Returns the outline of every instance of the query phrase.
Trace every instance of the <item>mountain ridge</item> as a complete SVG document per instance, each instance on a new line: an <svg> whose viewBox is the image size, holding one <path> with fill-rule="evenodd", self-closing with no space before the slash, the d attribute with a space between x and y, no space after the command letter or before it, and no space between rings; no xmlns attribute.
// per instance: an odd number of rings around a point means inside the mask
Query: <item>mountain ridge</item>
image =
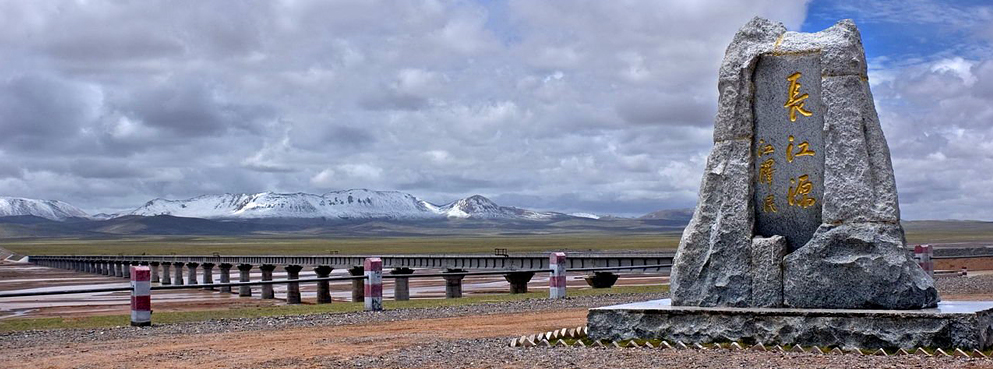
<svg viewBox="0 0 993 369"><path fill-rule="evenodd" d="M378 219L413 220L464 218L487 219L519 219L536 220L568 216L553 212L541 212L513 207L500 206L483 196L475 195L440 205L420 199L410 194L397 191L376 191L364 189L350 189L321 194L264 192L251 194L245 193L206 195L177 200L156 198L136 209L119 215L155 216L160 215L212 219L320 218L331 219Z"/></svg>
<svg viewBox="0 0 993 369"><path fill-rule="evenodd" d="M89 216L86 212L70 204L56 200L45 200L0 196L0 217L19 216L34 216L51 220L59 221L71 218L88 218Z"/></svg>

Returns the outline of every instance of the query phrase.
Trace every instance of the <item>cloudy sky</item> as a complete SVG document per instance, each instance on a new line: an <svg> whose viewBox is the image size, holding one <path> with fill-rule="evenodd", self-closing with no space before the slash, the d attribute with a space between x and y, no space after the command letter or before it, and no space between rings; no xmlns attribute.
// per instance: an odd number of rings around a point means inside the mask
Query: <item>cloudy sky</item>
<svg viewBox="0 0 993 369"><path fill-rule="evenodd" d="M401 1L0 1L0 195L64 200L93 213L133 208L154 197L185 198L208 193L277 191L318 193L351 188L402 190L438 204L479 193L502 204L555 211L637 215L660 209L693 207L711 137L716 105L716 73L725 48L738 28L755 15L783 22L791 30L816 32L846 17L860 25L870 63L870 80L893 157L905 219L993 219L993 6L977 1L930 2L911 0L841 2L725 1Z"/></svg>

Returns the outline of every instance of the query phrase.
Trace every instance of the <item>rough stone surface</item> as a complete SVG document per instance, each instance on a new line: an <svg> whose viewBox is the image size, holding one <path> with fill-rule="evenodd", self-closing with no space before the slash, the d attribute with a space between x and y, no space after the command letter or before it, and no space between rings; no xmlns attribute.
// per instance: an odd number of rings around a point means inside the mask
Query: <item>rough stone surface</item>
<svg viewBox="0 0 993 369"><path fill-rule="evenodd" d="M975 349L993 348L993 310L988 302L979 309L954 313L942 312L933 309L904 311L896 310L770 309L712 308L667 306L663 299L634 305L655 305L648 307L627 307L623 305L593 309L587 314L590 339L620 340L636 338L643 339L661 339L688 343L733 342L830 347L871 349L929 347Z"/></svg>
<svg viewBox="0 0 993 369"><path fill-rule="evenodd" d="M775 49L776 53L784 54L805 52L815 49L820 50L821 62L823 69L823 75L829 76L846 75L867 76L867 66L859 32L853 20L846 19L840 21L831 27L820 32L814 33L785 32L779 44Z"/></svg>
<svg viewBox="0 0 993 369"><path fill-rule="evenodd" d="M752 289L752 298L751 307L783 307L783 260L788 251L788 247L785 238L781 236L774 236L769 238L757 237L753 238L751 251Z"/></svg>
<svg viewBox="0 0 993 369"><path fill-rule="evenodd" d="M739 30L726 50L724 59L720 68L718 87L719 96L717 116L715 120L714 141L717 142L735 139L751 138L753 130L752 101L754 93L752 77L759 55L772 51L777 39L786 32L786 28L780 23L756 17Z"/></svg>
<svg viewBox="0 0 993 369"><path fill-rule="evenodd" d="M754 220L752 195L751 143L750 139L723 141L716 143L709 157L702 182L698 204L691 222L684 231L674 261L671 274L671 288L674 303L678 305L709 306L748 306L751 301L750 251Z"/></svg>
<svg viewBox="0 0 993 369"><path fill-rule="evenodd" d="M784 302L786 306L804 308L850 308L920 309L937 306L938 296L933 280L909 257L902 247L904 243L903 232L899 225L885 224L861 223L841 226L822 226L809 244L787 256L784 262Z"/></svg>

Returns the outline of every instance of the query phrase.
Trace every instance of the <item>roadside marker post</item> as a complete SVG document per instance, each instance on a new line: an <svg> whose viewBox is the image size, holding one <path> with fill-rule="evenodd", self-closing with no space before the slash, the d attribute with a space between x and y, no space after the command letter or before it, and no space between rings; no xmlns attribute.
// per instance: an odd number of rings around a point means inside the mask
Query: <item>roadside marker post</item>
<svg viewBox="0 0 993 369"><path fill-rule="evenodd" d="M366 258L364 262L364 273L365 277L364 292L364 303L365 311L379 311L383 310L382 303L382 295L383 291L382 280L382 262L381 258Z"/></svg>
<svg viewBox="0 0 993 369"><path fill-rule="evenodd" d="M929 276L934 277L933 251L933 247L930 245L917 245L914 249L915 257L921 267Z"/></svg>
<svg viewBox="0 0 993 369"><path fill-rule="evenodd" d="M566 254L562 252L555 252L550 255L549 261L550 268L552 271L549 280L549 297L552 299L558 299L566 297Z"/></svg>
<svg viewBox="0 0 993 369"><path fill-rule="evenodd" d="M130 266L131 288L132 286L131 299L131 326L151 326L150 287L150 270L148 266Z"/></svg>

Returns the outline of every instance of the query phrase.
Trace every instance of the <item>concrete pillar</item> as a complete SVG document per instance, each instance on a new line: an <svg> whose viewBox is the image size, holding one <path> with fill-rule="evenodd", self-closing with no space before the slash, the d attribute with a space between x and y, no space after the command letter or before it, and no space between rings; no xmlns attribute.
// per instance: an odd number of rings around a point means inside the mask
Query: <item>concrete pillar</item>
<svg viewBox="0 0 993 369"><path fill-rule="evenodd" d="M94 273L94 266L92 262L90 261L83 261L84 272L90 273Z"/></svg>
<svg viewBox="0 0 993 369"><path fill-rule="evenodd" d="M462 298L462 281L465 276L463 275L450 275L444 277L446 284L446 298ZM457 269L449 269L444 272L447 273L458 273L465 272L465 270Z"/></svg>
<svg viewBox="0 0 993 369"><path fill-rule="evenodd" d="M380 311L383 309L382 302L382 262L381 258L366 258L364 262L364 273L365 277L364 284L364 311Z"/></svg>
<svg viewBox="0 0 993 369"><path fill-rule="evenodd" d="M317 304L331 303L332 299L330 293L329 281L317 281ZM328 278L333 269L332 266L322 265L313 268L318 278Z"/></svg>
<svg viewBox="0 0 993 369"><path fill-rule="evenodd" d="M409 300L409 278L405 277L394 278L394 299L397 301L405 301ZM413 273L414 269L403 267L401 268L395 268L389 273L393 275L408 275Z"/></svg>
<svg viewBox="0 0 993 369"><path fill-rule="evenodd" d="M220 272L220 283L223 284L230 283L230 270L234 265L227 263L222 263L218 265ZM229 286L220 287L220 292L228 292L228 293L232 292L232 288Z"/></svg>
<svg viewBox="0 0 993 369"><path fill-rule="evenodd" d="M250 264L238 264L239 276L239 282L250 282L250 270L254 267ZM251 286L239 286L239 296L244 297L249 297L252 295Z"/></svg>
<svg viewBox="0 0 993 369"><path fill-rule="evenodd" d="M201 264L203 271L203 284L205 285L204 290L214 290L215 287L209 286L213 284L213 268L216 264L208 262Z"/></svg>
<svg viewBox="0 0 993 369"><path fill-rule="evenodd" d="M105 275L106 276L111 276L114 274L113 273L110 262L106 260L101 260L103 261L100 261L101 270L101 274Z"/></svg>
<svg viewBox="0 0 993 369"><path fill-rule="evenodd" d="M549 297L552 299L566 298L566 281L567 269L566 254L562 252L555 252L549 255L549 264L551 271L549 279Z"/></svg>
<svg viewBox="0 0 993 369"><path fill-rule="evenodd" d="M364 279L352 279L352 302L364 302ZM348 269L349 274L352 276L364 276L364 266L354 266Z"/></svg>
<svg viewBox="0 0 993 369"><path fill-rule="evenodd" d="M613 273L609 272L595 272L591 275L587 275L585 278L587 284L594 288L609 288L613 286L619 276Z"/></svg>
<svg viewBox="0 0 993 369"><path fill-rule="evenodd" d="M197 276L197 268L200 263L190 262L186 264L188 269L188 273L187 284L190 285L198 285Z"/></svg>
<svg viewBox="0 0 993 369"><path fill-rule="evenodd" d="M132 263L128 261L125 261L122 266L123 278L126 278L130 280L130 271ZM137 262L132 264L137 265Z"/></svg>
<svg viewBox="0 0 993 369"><path fill-rule="evenodd" d="M509 281L510 287L510 294L516 294L527 293L528 289L528 283L533 277L535 273L533 272L513 272L504 275L505 280Z"/></svg>
<svg viewBox="0 0 993 369"><path fill-rule="evenodd" d="M171 274L170 270L171 264L168 262L162 262L161 264L162 270L162 274L161 285L171 285Z"/></svg>
<svg viewBox="0 0 993 369"><path fill-rule="evenodd" d="M301 304L301 298L299 286L299 282L288 282L287 287L287 304ZM302 266L298 265L288 265L284 267L287 273L287 279L292 280L299 279L299 273L302 269Z"/></svg>
<svg viewBox="0 0 993 369"><path fill-rule="evenodd" d="M129 272L132 287L131 298L131 326L151 326L150 285L150 271L148 267L135 267L133 275Z"/></svg>
<svg viewBox="0 0 993 369"><path fill-rule="evenodd" d="M174 262L173 265L175 269L174 272L174 282L173 280L174 285L184 285L183 274L183 267L184 263L178 262Z"/></svg>
<svg viewBox="0 0 993 369"><path fill-rule="evenodd" d="M155 261L151 261L153 262L149 262L150 271L151 283L159 283L160 281L159 270L159 262Z"/></svg>
<svg viewBox="0 0 993 369"><path fill-rule="evenodd" d="M272 281L272 273L275 269L275 265L269 264L262 264L259 268L261 271L262 276L261 279L263 281ZM272 284L261 285L261 299L274 299L274 289Z"/></svg>
<svg viewBox="0 0 993 369"><path fill-rule="evenodd" d="M112 262L113 268L113 276L118 277L123 277L124 273L123 274L124 263L121 261L114 261Z"/></svg>

